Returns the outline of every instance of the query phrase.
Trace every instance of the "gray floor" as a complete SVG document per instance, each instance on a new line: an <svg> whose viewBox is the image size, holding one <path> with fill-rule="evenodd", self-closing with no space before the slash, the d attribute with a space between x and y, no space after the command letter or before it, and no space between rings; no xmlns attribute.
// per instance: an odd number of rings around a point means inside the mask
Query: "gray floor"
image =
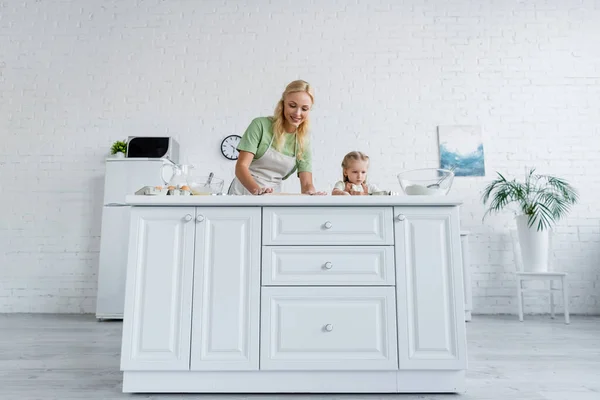
<svg viewBox="0 0 600 400"><path fill-rule="evenodd" d="M38 399L180 399L295 399L466 399L489 400L493 399L512 400L524 399L565 400L600 400L600 318L574 316L570 325L566 326L561 318L553 320L546 316L526 317L526 322L520 323L512 316L492 317L475 316L473 321L467 324L469 351L468 392L463 395L312 395L162 395L122 394L119 365L121 322L97 322L93 316L61 315L10 315L0 315L0 400L15 399L23 400Z"/></svg>

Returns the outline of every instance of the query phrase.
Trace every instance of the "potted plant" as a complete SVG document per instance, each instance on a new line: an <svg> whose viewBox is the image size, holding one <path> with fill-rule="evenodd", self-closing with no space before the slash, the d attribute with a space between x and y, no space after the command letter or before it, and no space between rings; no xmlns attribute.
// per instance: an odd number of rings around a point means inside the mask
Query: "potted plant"
<svg viewBox="0 0 600 400"><path fill-rule="evenodd" d="M484 219L489 213L498 213L515 202L518 207L516 214L516 222L523 264L528 271L542 272L547 271L549 248L549 229L560 219L566 215L572 205L578 201L578 193L572 186L563 179L554 176L535 174L535 168L531 168L525 177L524 181L508 180L499 172L497 178L488 184L483 193L482 198L484 205L490 201L489 207L484 215Z"/></svg>
<svg viewBox="0 0 600 400"><path fill-rule="evenodd" d="M124 158L125 155L127 150L127 143L124 141L115 141L111 147L111 153L114 157L119 158Z"/></svg>

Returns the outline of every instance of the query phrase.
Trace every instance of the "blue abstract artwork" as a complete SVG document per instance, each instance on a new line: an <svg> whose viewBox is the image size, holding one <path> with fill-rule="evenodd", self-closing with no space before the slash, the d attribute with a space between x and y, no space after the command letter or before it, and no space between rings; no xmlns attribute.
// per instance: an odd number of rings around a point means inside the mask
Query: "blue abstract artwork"
<svg viewBox="0 0 600 400"><path fill-rule="evenodd" d="M440 169L454 169L455 176L485 176L484 153L480 126L438 126L438 136L440 152Z"/></svg>

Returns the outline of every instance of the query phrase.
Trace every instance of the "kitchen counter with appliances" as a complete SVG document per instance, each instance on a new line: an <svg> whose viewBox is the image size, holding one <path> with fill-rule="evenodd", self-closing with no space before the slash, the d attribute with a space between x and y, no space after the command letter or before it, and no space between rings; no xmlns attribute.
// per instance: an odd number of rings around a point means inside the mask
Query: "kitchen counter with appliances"
<svg viewBox="0 0 600 400"><path fill-rule="evenodd" d="M126 157L119 153L106 159L105 170L99 259L96 304L96 318L102 320L123 318L128 249L130 207L126 202L126 196L133 193L141 187L163 185L165 181L163 174L163 165L168 164L175 164L179 162L179 144L173 137L157 137L129 136L127 142L127 152Z"/></svg>
<svg viewBox="0 0 600 400"><path fill-rule="evenodd" d="M134 192L144 185L160 185L164 182L161 176L161 169L164 164L163 159L141 158L110 158L106 160L104 187L99 262L98 273L96 307L96 316L99 320L116 319L122 319L123 315L125 292L125 284L127 265L127 256L128 234L130 206L126 202L126 196Z"/></svg>
<svg viewBox="0 0 600 400"><path fill-rule="evenodd" d="M121 361L124 392L271 393L313 392L350 393L464 392L467 361L459 210L460 200L445 196L293 196L279 195L245 196L130 196L125 201L131 206L125 307Z"/></svg>

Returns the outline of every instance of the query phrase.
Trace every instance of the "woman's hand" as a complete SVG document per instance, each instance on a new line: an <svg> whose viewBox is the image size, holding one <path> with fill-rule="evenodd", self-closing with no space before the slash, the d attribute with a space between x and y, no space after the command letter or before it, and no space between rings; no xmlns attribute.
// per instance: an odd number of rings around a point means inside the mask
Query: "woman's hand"
<svg viewBox="0 0 600 400"><path fill-rule="evenodd" d="M260 188L256 189L251 193L254 195L260 195L268 193L273 193L273 188L265 187L258 187Z"/></svg>
<svg viewBox="0 0 600 400"><path fill-rule="evenodd" d="M304 192L303 193L303 194L310 195L327 195L327 192L321 191L317 191L313 188L308 190Z"/></svg>
<svg viewBox="0 0 600 400"><path fill-rule="evenodd" d="M299 172L299 178L301 186L301 193L308 195L327 195L327 193L320 191L316 191L313 184L312 177L312 172Z"/></svg>

